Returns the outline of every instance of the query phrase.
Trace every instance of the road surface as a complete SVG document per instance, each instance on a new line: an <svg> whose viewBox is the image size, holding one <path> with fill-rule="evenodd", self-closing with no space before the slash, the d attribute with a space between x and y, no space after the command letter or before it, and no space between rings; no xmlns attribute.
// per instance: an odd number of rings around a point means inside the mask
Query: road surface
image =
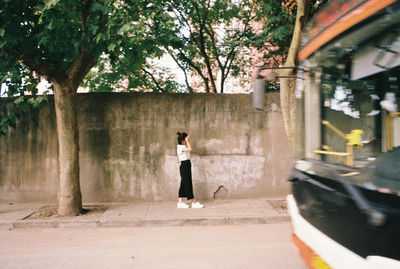
<svg viewBox="0 0 400 269"><path fill-rule="evenodd" d="M298 255L290 240L290 223L281 223L279 224L247 225L213 226L148 227L120 228L52 228L0 230L0 268L50 268L54 269L61 268L119 268L207 268L239 268L306 269L305 265Z"/></svg>

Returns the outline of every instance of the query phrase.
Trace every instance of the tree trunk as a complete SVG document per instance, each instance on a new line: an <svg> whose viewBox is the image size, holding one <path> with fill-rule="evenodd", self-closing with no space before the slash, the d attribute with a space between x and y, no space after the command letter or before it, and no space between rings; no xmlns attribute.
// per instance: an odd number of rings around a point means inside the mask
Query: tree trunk
<svg viewBox="0 0 400 269"><path fill-rule="evenodd" d="M294 133L296 110L295 90L296 84L296 79L290 78L280 78L280 96L281 108L283 116L285 128L289 143L291 149L293 150L294 142ZM294 75L291 70L289 71L285 70L285 71L280 72L280 75L285 76L290 76Z"/></svg>
<svg viewBox="0 0 400 269"><path fill-rule="evenodd" d="M295 94L296 82L296 78L280 78L280 94L281 108L284 120L285 128L291 149L293 150L294 143L294 139L296 115L296 101ZM306 18L306 0L297 0L297 11L295 27L292 38L287 58L284 67L295 67L300 44L301 33L303 29ZM296 69L281 69L279 73L280 76L293 76L297 74Z"/></svg>
<svg viewBox="0 0 400 269"><path fill-rule="evenodd" d="M76 111L76 89L70 86L68 82L64 82L52 81L54 88L54 97L56 116L58 138L59 160L58 202L58 215L63 216L70 216L77 215L82 212L82 198L79 179L79 134Z"/></svg>

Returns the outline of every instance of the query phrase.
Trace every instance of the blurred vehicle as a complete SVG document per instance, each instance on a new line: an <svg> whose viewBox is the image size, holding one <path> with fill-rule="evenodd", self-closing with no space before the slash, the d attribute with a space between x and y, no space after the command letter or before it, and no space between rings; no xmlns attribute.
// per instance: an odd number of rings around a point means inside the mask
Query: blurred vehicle
<svg viewBox="0 0 400 269"><path fill-rule="evenodd" d="M291 178L293 191L287 198L293 229L292 239L309 268L380 268L400 268L400 96L400 1L386 0L331 1L311 20L304 34L304 42L299 53L301 63L299 69L304 71L303 79L298 80L296 92L297 106L295 165Z"/></svg>

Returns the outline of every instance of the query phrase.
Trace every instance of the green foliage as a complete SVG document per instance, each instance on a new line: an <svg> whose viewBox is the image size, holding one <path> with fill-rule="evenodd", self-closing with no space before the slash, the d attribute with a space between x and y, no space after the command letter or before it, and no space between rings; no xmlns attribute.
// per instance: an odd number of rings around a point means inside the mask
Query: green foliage
<svg viewBox="0 0 400 269"><path fill-rule="evenodd" d="M75 1L71 0L55 1L29 1L17 0L12 2L1 1L2 10L0 14L1 26L4 34L1 39L9 53L19 52L32 57L36 65L53 64L66 70L73 59L83 50L87 50L94 56L100 55L105 50L110 53L118 54L117 49L121 44L131 43L128 33L131 29L134 33L137 29L129 20L136 21L139 16L139 8L129 6L125 3L120 1Z"/></svg>
<svg viewBox="0 0 400 269"><path fill-rule="evenodd" d="M209 92L215 92L217 72L224 81L228 76L239 77L251 59L239 56L254 48L264 53L264 58L276 64L281 62L289 46L294 23L295 12L286 5L288 1L247 0L243 1L221 0L210 1L202 0L190 0L186 1L172 0L145 1L135 0L87 0L83 1L73 0L18 0L12 1L0 0L0 79L23 80L11 78L17 74L6 71L16 63L21 66L20 71L27 70L50 80L62 77L77 57L83 54L98 59L94 69L85 76L89 70L83 71L81 83L94 91L114 91L128 82L130 90L181 91L182 88L166 70L162 70L150 65L147 59L158 58L167 52L173 57L188 79L190 74L196 73L203 78L203 85ZM17 83L6 88L10 96L18 89L30 87L28 83ZM263 23L263 32L256 32L253 28L255 22ZM319 1L311 1L315 7ZM187 78L187 89L191 89ZM87 56L87 65L91 67Z"/></svg>
<svg viewBox="0 0 400 269"><path fill-rule="evenodd" d="M28 113L30 109L39 107L40 104L48 100L46 95L36 96L37 91L36 87L40 78L28 70L21 64L8 58L3 58L3 61L0 61L0 87L2 94L11 97L17 97L12 103L6 101L2 104L2 108L0 112L0 134L5 135L9 127L15 128L17 120L21 117L23 113Z"/></svg>
<svg viewBox="0 0 400 269"><path fill-rule="evenodd" d="M280 91L280 86L278 82L272 82L266 81L265 86L265 91L268 92L275 92Z"/></svg>
<svg viewBox="0 0 400 269"><path fill-rule="evenodd" d="M52 0L42 1L44 0L26 1L22 0L10 1L1 0L0 4L2 8L0 15L0 31L1 37L0 41L3 47L2 53L4 56L16 58L42 75L51 79L66 71L76 57L84 52L97 59L101 55L105 55L112 65L119 61L123 61L129 71L139 70L144 62L146 57L150 55L160 55L161 51L155 46L156 41L146 37L149 20L156 24L158 19L155 15L159 11L159 7L140 0L122 1L106 0L102 1Z"/></svg>
<svg viewBox="0 0 400 269"><path fill-rule="evenodd" d="M0 0L0 75L2 91L7 92L7 96L23 96L27 90L36 95L36 86L41 76L51 82L70 80L72 87L77 87L83 80L91 68L98 62L98 70L106 72L99 75L91 72L85 81L86 85L96 85L95 90L106 91L111 90L113 85L124 77L129 76L130 83L135 84L148 57L160 57L164 52L158 48L157 42L170 42L164 38L154 38L148 34L150 27L158 25L159 20L165 21L170 16L165 16L162 3L155 1L151 3L139 0L62 0ZM11 112L19 110L10 108L2 117L3 126L7 125L14 126L16 115L12 117ZM14 105L24 110L23 106L25 102L34 107L42 101L38 96L33 99L27 99L22 103ZM165 82L166 88L173 88L170 82ZM102 64L111 66L102 69ZM101 55L105 57L97 61ZM130 77L131 72L136 75Z"/></svg>
<svg viewBox="0 0 400 269"><path fill-rule="evenodd" d="M47 102L47 95L41 96L21 96L11 102L9 100L11 99L5 99L1 102L0 121L0 134L5 135L10 127L12 128L16 128L17 120L21 118L24 113L28 113L32 109L38 108L43 102Z"/></svg>
<svg viewBox="0 0 400 269"><path fill-rule="evenodd" d="M98 63L88 74L82 84L83 87L88 87L90 92L128 92L132 91L139 92L147 91L158 92L188 92L184 85L177 84L175 77L170 72L170 70L146 63L142 64L140 69L132 72L130 68L125 63L123 58L112 65L107 57L100 57Z"/></svg>
<svg viewBox="0 0 400 269"><path fill-rule="evenodd" d="M253 37L253 46L264 53L263 58L267 65L272 66L277 66L281 65L286 57L291 41L291 39L294 28L296 14L283 4L288 1L275 1L259 0L257 3L259 7L256 11L256 21L263 24L263 32L260 34Z"/></svg>
<svg viewBox="0 0 400 269"><path fill-rule="evenodd" d="M154 37L164 37L168 42L160 43L169 54L173 56L178 65L187 76L194 73L203 79L202 86L209 92L216 92L217 86L223 91L224 81L229 77L239 77L250 70L248 67L255 63L250 58L241 56L255 49L262 55L260 60L269 66L278 66L283 63L290 45L294 27L296 14L296 1L290 0L278 1L256 0L235 1L229 0L218 0L214 1L198 0L181 1L177 0L165 0L165 8L171 16L167 20L175 22L167 27L163 24L152 29ZM309 11L314 13L323 1L309 0ZM215 85L217 78L217 73L223 85ZM263 25L261 31L256 28L259 24Z"/></svg>
<svg viewBox="0 0 400 269"><path fill-rule="evenodd" d="M283 64L286 58L290 45L293 33L295 23L297 4L295 0L270 1L271 0L255 0L255 4L259 7L256 11L256 18L255 20L263 24L263 31L261 34L253 36L253 46L264 53L264 62L270 66L277 66ZM310 19L328 0L307 0L307 19Z"/></svg>

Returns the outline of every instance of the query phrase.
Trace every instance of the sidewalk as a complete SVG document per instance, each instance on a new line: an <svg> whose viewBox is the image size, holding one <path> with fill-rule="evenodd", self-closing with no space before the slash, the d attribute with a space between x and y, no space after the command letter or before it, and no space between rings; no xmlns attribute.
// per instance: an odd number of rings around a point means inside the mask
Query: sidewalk
<svg viewBox="0 0 400 269"><path fill-rule="evenodd" d="M286 209L286 204L283 198L279 200L258 199L216 200L204 202L205 208L201 209L176 209L176 201L158 202L103 203L93 204L85 204L83 208L87 210L87 214L81 216L69 217L62 217L52 216L50 212L55 212L55 205L8 203L0 203L0 229L56 227L127 227L150 226L172 226L195 225L219 225L242 224L259 224L285 222L289 221L289 217Z"/></svg>

